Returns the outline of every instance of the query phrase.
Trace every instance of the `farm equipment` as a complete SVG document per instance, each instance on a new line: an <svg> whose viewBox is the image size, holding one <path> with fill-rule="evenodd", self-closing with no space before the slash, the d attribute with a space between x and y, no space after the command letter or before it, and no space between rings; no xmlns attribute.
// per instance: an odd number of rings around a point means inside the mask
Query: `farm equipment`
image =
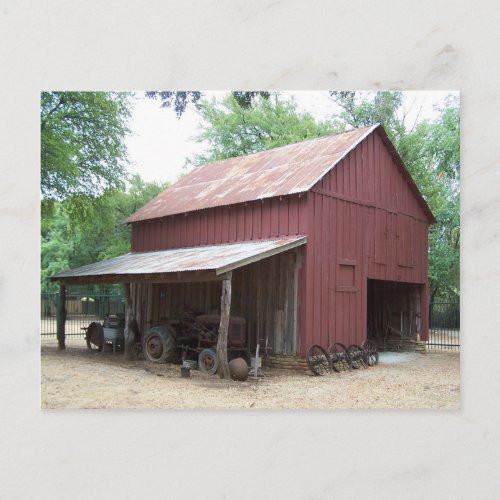
<svg viewBox="0 0 500 500"><path fill-rule="evenodd" d="M88 349L95 352L102 352L107 347L111 348L114 355L117 350L123 350L125 341L124 333L125 327L125 319L123 315L109 315L105 317L103 324L99 322L91 322L88 327L81 327L85 332L85 338ZM134 318L129 327L133 333L135 341L134 348L136 353L143 349L140 341L139 328L136 320Z"/></svg>
<svg viewBox="0 0 500 500"><path fill-rule="evenodd" d="M375 344L369 340L365 340L360 346L356 345L351 345L346 348L342 343L336 343L332 345L326 350L319 345L313 345L309 347L306 353L306 361L309 368L313 374L317 376L324 375L331 372L338 372L372 366L378 364L379 356L377 348Z"/></svg>
<svg viewBox="0 0 500 500"><path fill-rule="evenodd" d="M123 317L110 315L111 316L106 317L103 325L97 322L92 322L86 329L85 339L89 350L92 351L101 352L107 344L108 345L112 346L113 354L115 353L117 349L123 347L124 339L124 333L125 321Z"/></svg>
<svg viewBox="0 0 500 500"><path fill-rule="evenodd" d="M220 321L220 315L202 315L196 316L191 313L186 313L177 320L169 322L165 321L152 327L145 333L141 344L137 322L134 320L131 325L136 341L134 348L137 352L142 351L146 360L157 363L180 361L189 361L197 363L200 370L206 373L215 374L218 367L218 359L216 351ZM102 352L106 345L112 346L113 352L123 348L125 321L122 316L109 316L104 321L104 325L98 322L92 322L86 329L85 339L89 350L97 352ZM228 360L238 357L243 357L249 363L249 353L246 344L246 319L232 315L229 320L228 337Z"/></svg>
<svg viewBox="0 0 500 500"><path fill-rule="evenodd" d="M218 358L216 352L220 315L196 315L188 313L180 317L178 321L165 324L151 328L145 335L143 341L143 350L145 358L150 361L158 363L173 361L177 359L197 361L199 369L206 373L215 374L218 367ZM228 339L228 359L241 356L248 358L246 343L246 322L244 318L232 316L229 320Z"/></svg>

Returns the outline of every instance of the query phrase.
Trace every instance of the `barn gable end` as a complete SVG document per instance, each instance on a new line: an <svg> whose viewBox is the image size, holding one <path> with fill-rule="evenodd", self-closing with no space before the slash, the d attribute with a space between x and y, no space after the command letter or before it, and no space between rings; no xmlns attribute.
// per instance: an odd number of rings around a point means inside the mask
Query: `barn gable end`
<svg viewBox="0 0 500 500"><path fill-rule="evenodd" d="M317 192L325 191L338 197L378 208L406 214L415 218L432 223L435 219L425 203L423 198L392 144L389 146L388 139L383 129L379 128L367 137L340 162L315 184L313 190Z"/></svg>
<svg viewBox="0 0 500 500"><path fill-rule="evenodd" d="M426 299L427 270L428 226L434 219L398 156L387 145L385 133L382 129L369 135L315 185L307 195L308 239L301 292L301 302L306 304L301 319L301 331L306 332L301 350L313 343L328 345L340 341L347 345L360 343L367 337L367 310L368 280L398 283L413 283L420 291L422 315L426 314L424 303ZM426 335L426 321L422 321L422 338Z"/></svg>

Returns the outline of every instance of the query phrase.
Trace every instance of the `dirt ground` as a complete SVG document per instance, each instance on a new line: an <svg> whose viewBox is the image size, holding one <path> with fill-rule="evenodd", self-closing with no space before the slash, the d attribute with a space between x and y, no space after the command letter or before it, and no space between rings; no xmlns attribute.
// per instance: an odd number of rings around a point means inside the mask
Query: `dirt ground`
<svg viewBox="0 0 500 500"><path fill-rule="evenodd" d="M381 353L379 366L316 377L309 373L288 372L271 369L265 369L267 377L256 379L250 378L245 382L227 381L192 370L190 379L181 378L179 365L160 365L143 361L126 361L121 354L88 352L82 339L68 339L66 351L58 351L56 339L43 339L41 349L41 405L42 409L59 408L168 408L177 409L196 408L243 409L247 408L330 409L365 408L401 409L422 408L458 409L460 405L459 353L455 351L431 351L424 355L416 353Z"/></svg>

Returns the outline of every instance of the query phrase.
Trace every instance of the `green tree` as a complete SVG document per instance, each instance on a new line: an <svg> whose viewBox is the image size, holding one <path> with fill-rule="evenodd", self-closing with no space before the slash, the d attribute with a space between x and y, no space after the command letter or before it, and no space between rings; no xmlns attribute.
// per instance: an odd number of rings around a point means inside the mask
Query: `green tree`
<svg viewBox="0 0 500 500"><path fill-rule="evenodd" d="M311 114L298 112L296 103L288 100L281 100L276 93L268 98L257 96L253 97L253 104L248 107L242 107L234 94L230 94L220 103L213 99L209 101L205 100L200 102L200 112L202 120L200 132L195 139L198 142L208 142L208 149L204 154L193 157L189 162L197 165L236 156L249 154L264 150L338 132L339 127L328 122L316 121Z"/></svg>
<svg viewBox="0 0 500 500"><path fill-rule="evenodd" d="M91 199L103 193L106 189L122 187L126 174L126 149L123 138L130 132L127 125L130 114L130 93L98 92L41 92L41 181L42 213L45 214L56 200L70 199L75 205L73 216Z"/></svg>
<svg viewBox="0 0 500 500"><path fill-rule="evenodd" d="M125 219L165 189L168 185L142 181L139 175L133 175L129 181L129 185L126 191L119 189L109 189L87 206L87 217L75 220L70 225L70 212L73 207L67 200L55 203L54 217L46 222L45 232L42 236L41 261L42 291L49 291L57 288L48 281L47 277L58 272L98 261L109 259L126 253L130 251L131 226L124 224Z"/></svg>
<svg viewBox="0 0 500 500"><path fill-rule="evenodd" d="M200 109L200 101L203 97L203 93L199 91L146 91L145 96L151 99L160 99L162 107L169 108L173 107L179 119L185 111L189 104L193 104L196 109ZM233 91L231 94L242 108L250 108L256 97L261 97L265 99L269 99L270 93L266 91Z"/></svg>
<svg viewBox="0 0 500 500"><path fill-rule="evenodd" d="M67 213L62 206L56 204L51 226L41 240L41 292L45 293L57 290L57 285L52 284L48 279L49 276L70 268L71 256L74 249L74 243L71 238L69 232L69 218Z"/></svg>
<svg viewBox="0 0 500 500"><path fill-rule="evenodd" d="M334 102L341 108L341 112L337 116L335 121L348 125L353 128L368 126L377 123L382 123L394 133L396 130L401 131L402 124L397 117L397 111L403 103L403 92L382 91L369 93L364 98L360 92L352 91L331 91L329 93Z"/></svg>
<svg viewBox="0 0 500 500"><path fill-rule="evenodd" d="M124 191L116 189L107 191L104 195L97 199L94 205L94 213L84 220L75 225L73 237L77 251L72 256L71 265L75 267L98 261L109 259L126 253L130 251L131 228L123 222L132 214L168 187L168 184L159 184L152 182L144 182L139 175L133 175L130 179L128 189Z"/></svg>

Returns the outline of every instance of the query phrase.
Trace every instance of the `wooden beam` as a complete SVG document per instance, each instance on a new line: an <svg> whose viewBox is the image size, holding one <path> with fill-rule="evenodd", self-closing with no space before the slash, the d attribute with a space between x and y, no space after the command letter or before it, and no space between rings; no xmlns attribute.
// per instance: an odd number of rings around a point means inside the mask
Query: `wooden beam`
<svg viewBox="0 0 500 500"><path fill-rule="evenodd" d="M146 308L146 331L148 331L153 325L153 284L149 282L146 286L147 291Z"/></svg>
<svg viewBox="0 0 500 500"><path fill-rule="evenodd" d="M125 347L125 356L128 360L133 358L134 348L133 350L135 339L133 330L131 329L131 325L133 317L132 303L131 294L131 284L129 283L124 284L125 304L125 327L124 331Z"/></svg>
<svg viewBox="0 0 500 500"><path fill-rule="evenodd" d="M231 300L231 273L228 273L222 283L221 312L221 317L216 351L219 365L218 368L220 378L229 379L229 374L227 350L228 331L230 314Z"/></svg>
<svg viewBox="0 0 500 500"><path fill-rule="evenodd" d="M388 213L405 215L414 219L422 222L429 223L427 219L422 218L408 212L403 211L400 209L396 210L390 209L381 205L376 203L355 198L331 191L321 188L315 188L310 192L312 192L335 199L352 203L359 206L375 208L384 211Z"/></svg>
<svg viewBox="0 0 500 500"><path fill-rule="evenodd" d="M293 316L292 339L292 348L291 350L292 354L297 354L299 345L298 341L299 335L298 329L299 289L299 276L302 265L302 252L296 249L295 254L293 276L293 291L294 295L293 300Z"/></svg>
<svg viewBox="0 0 500 500"><path fill-rule="evenodd" d="M57 331L58 349L63 350L65 349L65 325L67 312L66 309L66 288L64 284L61 284L59 291L59 301L57 311Z"/></svg>
<svg viewBox="0 0 500 500"><path fill-rule="evenodd" d="M171 273L130 274L117 275L85 276L81 276L54 278L49 278L53 281L58 281L63 284L68 285L95 284L114 284L137 283L175 283L198 282L220 282L225 278L221 275L217 275L212 271L185 271L187 272Z"/></svg>

